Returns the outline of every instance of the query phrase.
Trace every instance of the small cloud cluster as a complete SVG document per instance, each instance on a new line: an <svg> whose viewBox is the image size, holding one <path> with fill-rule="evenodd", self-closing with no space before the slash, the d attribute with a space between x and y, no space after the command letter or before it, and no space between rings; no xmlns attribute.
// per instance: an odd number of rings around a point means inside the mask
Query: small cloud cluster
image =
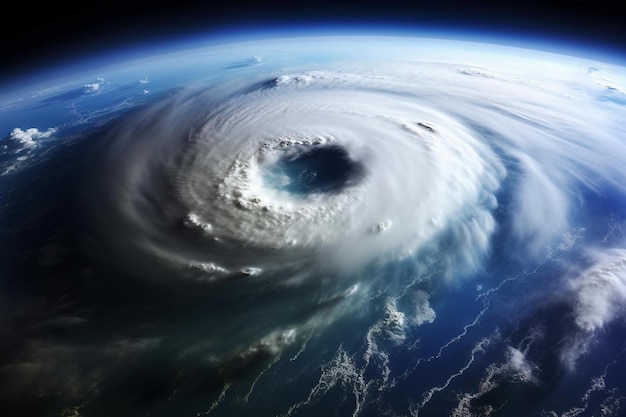
<svg viewBox="0 0 626 417"><path fill-rule="evenodd" d="M51 128L42 132L36 128L29 128L25 130L18 128L14 128L9 135L4 140L0 141L0 156L4 157L9 156L9 159L4 162L0 175L7 175L16 172L27 160L31 158L33 150L38 147L37 139L48 138L56 132L57 128ZM12 156L17 154L17 157Z"/></svg>
<svg viewBox="0 0 626 417"><path fill-rule="evenodd" d="M11 132L8 138L13 144L17 144L19 148L17 152L27 148L33 148L37 147L37 143L34 139L46 138L50 137L53 133L57 132L55 128L51 128L45 131L40 131L36 128L29 128L25 130L18 128L14 128ZM5 144L3 149L7 149L11 146L9 144Z"/></svg>
<svg viewBox="0 0 626 417"><path fill-rule="evenodd" d="M100 84L98 83L90 83L84 85L85 92L90 93L97 91L100 87Z"/></svg>
<svg viewBox="0 0 626 417"><path fill-rule="evenodd" d="M104 81L104 79L100 77L96 79L96 82L86 84L83 86L86 93L92 93L97 92L100 88L101 85Z"/></svg>
<svg viewBox="0 0 626 417"><path fill-rule="evenodd" d="M576 330L574 334L569 337L561 353L561 361L571 370L575 369L578 360L589 351L590 345L597 335L598 331L602 330L610 323L622 316L625 311L624 306L626 302L626 249L616 248L598 252L593 254L594 263L587 269L573 278L568 283L568 287L573 316L573 324Z"/></svg>
<svg viewBox="0 0 626 417"><path fill-rule="evenodd" d="M576 324L581 330L588 331L598 330L617 316L619 312L623 311L623 307L626 302L626 250L616 249L600 255L598 262L570 282L570 288L575 295L575 318Z"/></svg>

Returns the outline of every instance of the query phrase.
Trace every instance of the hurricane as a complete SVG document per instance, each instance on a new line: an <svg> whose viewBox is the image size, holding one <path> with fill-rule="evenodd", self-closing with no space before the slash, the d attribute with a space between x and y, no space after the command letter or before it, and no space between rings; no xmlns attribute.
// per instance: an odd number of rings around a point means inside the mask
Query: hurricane
<svg viewBox="0 0 626 417"><path fill-rule="evenodd" d="M154 109L150 109L114 133L109 173L105 174L106 182L117 181L103 207L107 213L113 212L127 231L141 230L140 241L107 224L112 240L133 242L136 247L124 249L134 257L145 255L147 263L161 262L188 272L192 280L221 280L233 274L259 272L256 281L287 268L302 279L316 269L347 273L374 261L384 262L405 257L428 246L446 230L467 241L456 255L470 259L482 255L495 225L490 210L498 205L494 195L506 170L491 148L473 136L471 130L430 102L417 99L423 92L406 83L405 98L397 97L393 83L359 74L307 73L281 76L250 90L222 99L213 90L185 93Z"/></svg>
<svg viewBox="0 0 626 417"><path fill-rule="evenodd" d="M80 252L93 266L56 319L74 319L68 328L87 326L98 343L86 347L82 335L53 337L45 349L30 336L19 358L2 369L4 382L11 377L47 398L63 394L64 409L91 415L123 410L158 415L288 415L315 415L335 401L338 415L540 415L565 416L584 415L599 403L616 413L626 401L618 381L609 389L611 369L624 365L621 339L626 295L626 259L623 233L626 78L623 68L567 56L502 47L428 40L391 43L377 38L369 48L362 46L340 57L355 41L316 40L325 58L293 58L257 44L243 48L259 54L222 65L218 74L170 89L157 100L134 107L105 126L94 145L77 190ZM589 386L573 392L566 406L551 399L566 382ZM594 379L578 381L585 358L596 366ZM605 337L617 340L604 363L598 346ZM71 369L61 371L67 357L75 357ZM48 126L47 137L62 131L56 126ZM117 365L111 371L99 363L109 361ZM101 94L104 85L85 94Z"/></svg>

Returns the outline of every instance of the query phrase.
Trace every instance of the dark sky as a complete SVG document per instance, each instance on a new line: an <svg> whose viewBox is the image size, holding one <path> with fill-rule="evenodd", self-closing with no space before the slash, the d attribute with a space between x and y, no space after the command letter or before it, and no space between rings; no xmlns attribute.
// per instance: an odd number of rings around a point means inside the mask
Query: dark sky
<svg viewBox="0 0 626 417"><path fill-rule="evenodd" d="M620 11L618 3L606 0L574 0L566 3L532 0L522 2L486 0L471 1L449 0L390 0L378 1L280 0L274 1L222 0L217 1L179 0L163 1L112 0L104 2L55 3L51 2L42 4L17 0L11 4L16 8L11 13L5 9L0 38L1 78L39 70L75 57L100 55L123 48L131 48L201 32L209 34L239 28L261 27L278 28L286 24L305 28L311 24L374 23L420 28L429 27L449 27L453 29L501 31L550 37L590 47L599 46L626 56L626 14Z"/></svg>

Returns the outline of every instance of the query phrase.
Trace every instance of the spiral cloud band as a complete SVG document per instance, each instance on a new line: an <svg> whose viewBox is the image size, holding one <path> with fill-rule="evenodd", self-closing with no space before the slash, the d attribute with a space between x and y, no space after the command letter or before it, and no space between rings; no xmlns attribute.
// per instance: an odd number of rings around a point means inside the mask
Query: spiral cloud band
<svg viewBox="0 0 626 417"><path fill-rule="evenodd" d="M323 265L350 270L372 261L405 257L420 249L449 227L462 227L471 242L484 250L495 225L490 212L497 204L493 194L506 171L496 155L467 128L437 108L420 103L418 90L399 97L393 91L394 85L383 79L340 73L322 72L281 76L256 89L226 100L212 108L215 92L211 89L177 97L157 109L150 109L117 132L113 176L121 183L113 189L123 195L110 196L120 220L142 231L139 252L183 268L196 266L197 278L215 278L233 272L267 271L290 264Z"/></svg>

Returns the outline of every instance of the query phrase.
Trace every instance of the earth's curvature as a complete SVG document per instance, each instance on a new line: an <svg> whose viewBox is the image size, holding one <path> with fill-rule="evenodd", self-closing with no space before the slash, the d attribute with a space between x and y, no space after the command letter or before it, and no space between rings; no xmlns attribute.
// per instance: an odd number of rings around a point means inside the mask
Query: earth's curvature
<svg viewBox="0 0 626 417"><path fill-rule="evenodd" d="M0 264L0 408L25 416L487 416L619 416L626 412L626 343L624 319L626 302L626 168L626 67L579 57L477 43L405 37L342 37L278 39L212 46L91 70L22 90L3 89L0 106L0 215L2 260Z"/></svg>

